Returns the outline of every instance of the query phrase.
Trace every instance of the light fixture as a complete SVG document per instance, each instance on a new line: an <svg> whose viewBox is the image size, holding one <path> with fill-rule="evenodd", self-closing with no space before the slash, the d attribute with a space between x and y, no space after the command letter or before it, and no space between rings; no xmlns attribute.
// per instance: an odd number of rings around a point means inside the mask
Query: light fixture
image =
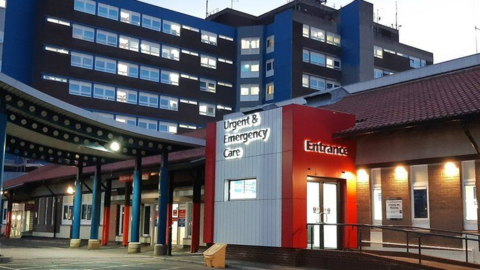
<svg viewBox="0 0 480 270"><path fill-rule="evenodd" d="M342 171L342 178L347 180L351 180L356 178L355 177L351 172L346 171Z"/></svg>
<svg viewBox="0 0 480 270"><path fill-rule="evenodd" d="M116 152L120 150L120 144L117 142L113 142L110 144L110 148L111 150Z"/></svg>
<svg viewBox="0 0 480 270"><path fill-rule="evenodd" d="M70 194L74 194L75 191L70 185L67 189L67 193Z"/></svg>
<svg viewBox="0 0 480 270"><path fill-rule="evenodd" d="M397 180L406 180L408 177L408 173L404 167L403 166L400 166L396 167L395 171L395 175Z"/></svg>
<svg viewBox="0 0 480 270"><path fill-rule="evenodd" d="M459 170L456 165L452 162L447 162L445 165L444 169L445 175L449 177L453 177L459 174Z"/></svg>
<svg viewBox="0 0 480 270"><path fill-rule="evenodd" d="M361 169L357 171L357 177L358 181L363 182L367 182L369 178L369 176L366 170L365 169Z"/></svg>

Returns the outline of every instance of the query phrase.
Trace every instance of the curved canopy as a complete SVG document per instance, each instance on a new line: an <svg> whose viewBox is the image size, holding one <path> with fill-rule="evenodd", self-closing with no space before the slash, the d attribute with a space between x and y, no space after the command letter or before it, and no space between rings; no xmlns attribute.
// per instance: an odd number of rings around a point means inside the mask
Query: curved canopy
<svg viewBox="0 0 480 270"><path fill-rule="evenodd" d="M113 162L160 154L163 151L176 151L205 146L205 140L184 136L154 131L124 124L90 112L54 98L0 73L0 105L6 112L8 121L7 128L6 152L15 155L63 165L88 166Z"/></svg>

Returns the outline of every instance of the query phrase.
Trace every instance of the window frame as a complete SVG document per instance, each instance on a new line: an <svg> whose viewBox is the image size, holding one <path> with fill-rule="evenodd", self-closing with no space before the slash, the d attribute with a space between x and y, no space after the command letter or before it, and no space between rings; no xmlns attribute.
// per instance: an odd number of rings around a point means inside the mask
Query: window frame
<svg viewBox="0 0 480 270"><path fill-rule="evenodd" d="M177 23L171 21L163 20L162 27L162 32L167 34L177 36L181 36L181 24ZM171 28L178 27L178 31Z"/></svg>
<svg viewBox="0 0 480 270"><path fill-rule="evenodd" d="M161 121L159 121L159 123L158 127L160 132L164 132L168 133L175 134L178 132L178 124L169 122ZM165 131L159 127L164 126L168 127L167 128L167 131ZM171 131L171 129L173 129L176 131Z"/></svg>
<svg viewBox="0 0 480 270"><path fill-rule="evenodd" d="M158 69L144 66L140 66L139 72L140 76L139 78L143 80L145 80L155 82L159 82L160 78L160 70ZM145 72L147 72L147 76L145 76ZM157 74L157 76L154 75Z"/></svg>
<svg viewBox="0 0 480 270"><path fill-rule="evenodd" d="M161 109L173 111L178 111L179 103L179 99L177 98L165 96L160 95L159 108ZM167 101L168 103L168 105L166 106L162 105L162 101Z"/></svg>
<svg viewBox="0 0 480 270"><path fill-rule="evenodd" d="M249 37L247 38L241 38L240 41L241 55L255 55L260 54L260 52L261 42L259 37ZM248 46L243 46L246 45Z"/></svg>
<svg viewBox="0 0 480 270"><path fill-rule="evenodd" d="M138 95L138 105L141 106L153 108L158 108L159 106L159 95L155 94L152 94L144 92L139 92ZM146 97L147 99L147 101L142 101L142 97ZM154 101L156 98L156 102Z"/></svg>
<svg viewBox="0 0 480 270"><path fill-rule="evenodd" d="M98 3L97 8L97 16L113 20L118 21L119 19L120 11L118 7L113 6L102 3ZM100 12L100 8L105 8L107 12L104 14ZM116 12L116 15L112 13L112 12Z"/></svg>
<svg viewBox="0 0 480 270"><path fill-rule="evenodd" d="M115 87L105 85L101 84L93 84L93 98L98 99L111 101L115 101L116 94L116 90ZM97 95L96 90L99 89L103 91L103 94L101 95ZM112 95L107 95L107 92L111 92L114 94Z"/></svg>
<svg viewBox="0 0 480 270"><path fill-rule="evenodd" d="M243 102L259 101L260 95L260 86L257 84L244 84L240 85L240 101ZM245 95L244 90L247 89L248 93L246 94ZM254 94L255 87L256 88L257 88L256 92L258 93L256 94Z"/></svg>
<svg viewBox="0 0 480 270"><path fill-rule="evenodd" d="M121 22L136 26L141 26L142 18L140 13L125 9L121 8L123 9L120 9L120 15L119 17ZM132 19L135 17L138 17L138 22L136 22ZM126 15L124 18L124 14L129 16L128 17L127 19Z"/></svg>
<svg viewBox="0 0 480 270"><path fill-rule="evenodd" d="M122 123L128 125L137 126L137 119L134 117L127 116L121 115L115 115L115 119L114 120L120 123ZM133 122L135 123L132 123Z"/></svg>
<svg viewBox="0 0 480 270"><path fill-rule="evenodd" d="M142 20L142 27L148 29L159 32L163 31L162 30L162 19L155 17L147 15L142 15L141 22ZM146 24L145 21L146 20L150 20L151 24L151 25ZM154 26L154 22L156 22L158 23L158 27L156 27Z"/></svg>
<svg viewBox="0 0 480 270"><path fill-rule="evenodd" d="M266 101L270 101L274 99L274 92L275 94L274 86L274 82L270 82L265 85L265 99ZM270 86L272 88L272 92L270 94L269 91Z"/></svg>
<svg viewBox="0 0 480 270"><path fill-rule="evenodd" d="M268 54L274 52L275 46L275 36L273 35L271 35L266 38L266 54Z"/></svg>
<svg viewBox="0 0 480 270"><path fill-rule="evenodd" d="M94 69L97 71L113 74L117 74L117 61L113 59L110 59L102 57L95 57L95 65ZM104 61L105 65L105 67L103 68L98 67L98 62L102 62L100 61ZM111 65L113 64L114 69L109 68L109 64Z"/></svg>
<svg viewBox="0 0 480 270"><path fill-rule="evenodd" d="M158 131L158 121L144 118L138 118L138 122L137 126L141 128L144 128L148 130L153 130ZM150 129L150 125L155 125L155 129L151 128ZM141 126L142 123L145 123L145 127Z"/></svg>
<svg viewBox="0 0 480 270"><path fill-rule="evenodd" d="M375 168L370 170L371 196L371 200L372 214L371 218L373 226L374 225L382 225L383 223L383 202L382 193L381 172L381 168ZM375 202L375 191L379 191L378 190L380 191L380 219L376 219L377 204Z"/></svg>
<svg viewBox="0 0 480 270"><path fill-rule="evenodd" d="M116 95L116 101L118 102L136 105L138 105L138 91L130 90L121 88L117 88ZM132 102L134 101L130 99L130 95L135 95L135 102ZM124 93L125 97L120 97L118 96L123 95Z"/></svg>
<svg viewBox="0 0 480 270"><path fill-rule="evenodd" d="M199 104L199 114L203 116L214 117L216 116L216 106L212 104L201 102ZM213 109L213 113L209 112L209 108L212 109ZM206 109L204 112L202 109L202 107L205 107Z"/></svg>
<svg viewBox="0 0 480 270"><path fill-rule="evenodd" d="M140 51L141 53L150 55L160 57L161 52L162 50L162 46L158 43L148 41L144 40L141 40L140 43ZM156 50L153 49L158 49L158 51Z"/></svg>
<svg viewBox="0 0 480 270"><path fill-rule="evenodd" d="M97 28L96 33L96 43L108 46L114 47L118 47L118 43L119 37L118 39L118 34L102 30L98 30ZM101 41L100 37L99 39L99 34L105 35L105 42ZM115 37L115 43L111 42L110 39L111 37Z"/></svg>
<svg viewBox="0 0 480 270"><path fill-rule="evenodd" d="M256 178L247 178L245 179L227 179L225 184L225 188L226 192L225 201L253 201L258 199L257 193L258 179ZM232 188L232 182L239 182L242 181L244 182L249 181L254 181L255 183L255 197L254 197L232 198L231 194ZM245 192L245 186L244 188L244 194Z"/></svg>
<svg viewBox="0 0 480 270"><path fill-rule="evenodd" d="M242 78L258 78L260 75L260 62L257 60L252 60L248 61L241 61L240 76ZM247 66L248 64L250 67L248 72L244 72L244 71L243 67ZM258 66L258 71L253 71L253 67L256 66Z"/></svg>
<svg viewBox="0 0 480 270"><path fill-rule="evenodd" d="M180 49L175 47L170 46L162 45L161 50L161 56L162 58L176 61L180 61ZM175 55L174 51L177 51L177 55Z"/></svg>
<svg viewBox="0 0 480 270"><path fill-rule="evenodd" d="M76 67L92 70L94 67L94 56L92 55L75 52L71 52L70 54L71 56L71 60L70 62L71 66ZM79 58L80 62L78 62L73 60L77 58ZM89 64L84 62L87 61L85 60L89 61Z"/></svg>
<svg viewBox="0 0 480 270"><path fill-rule="evenodd" d="M83 81L73 80L69 80L69 94L79 96L92 98L93 87L92 83L85 82ZM78 93L72 92L71 87L73 85L77 84L79 87ZM89 93L87 96L86 91L84 94L83 87L87 87L88 86L89 88Z"/></svg>
<svg viewBox="0 0 480 270"><path fill-rule="evenodd" d="M124 35L119 35L118 40L118 48L136 52L139 52L140 48L140 40L137 38L132 37ZM123 40L125 42L122 42L122 38ZM136 47L135 45L136 43Z"/></svg>
<svg viewBox="0 0 480 270"><path fill-rule="evenodd" d="M378 46L374 46L374 57L378 58L383 59L383 48Z"/></svg>
<svg viewBox="0 0 480 270"><path fill-rule="evenodd" d="M217 46L218 42L218 35L215 33L203 30L201 32L201 42L204 43L212 45Z"/></svg>
<svg viewBox="0 0 480 270"><path fill-rule="evenodd" d="M160 76L160 82L164 84L175 85L175 86L179 86L180 78L180 74L178 73L173 72L165 70L162 70ZM164 76L167 75L168 75L169 80L164 80ZM176 82L175 80L172 80L172 76L176 77L177 78Z"/></svg>
<svg viewBox="0 0 480 270"><path fill-rule="evenodd" d="M217 69L217 59L218 58L203 54L202 54L200 58L200 63L202 67L204 67L212 69Z"/></svg>
<svg viewBox="0 0 480 270"><path fill-rule="evenodd" d="M474 159L469 161L462 161L461 164L462 197L463 205L464 230L478 230L478 204L476 181L476 168ZM467 206L467 190L466 192L467 187L473 187L473 196L474 204L477 208L474 212L476 216L476 219L468 219ZM472 177L468 179L468 174L469 176L467 165L471 166L471 169L473 169Z"/></svg>
<svg viewBox="0 0 480 270"><path fill-rule="evenodd" d="M205 78L200 78L200 91L214 93L216 93L216 88L217 84L216 81L212 80L204 79ZM203 83L205 83L205 87L202 86ZM213 83L214 87L210 87Z"/></svg>
<svg viewBox="0 0 480 270"><path fill-rule="evenodd" d="M82 26L77 24L73 24L72 27L72 37L78 39L90 42L95 42L95 36L96 36L94 28ZM93 33L91 37L91 38L86 36L87 31ZM75 33L76 31L81 30L81 34Z"/></svg>
<svg viewBox="0 0 480 270"><path fill-rule="evenodd" d="M121 61L117 61L117 75L119 75L134 78L138 78L139 74L139 66L135 64L133 64L126 62ZM126 72L121 71L120 65L125 65L127 69ZM136 76L130 76L134 74L131 72L135 71L132 69L136 69Z"/></svg>
<svg viewBox="0 0 480 270"><path fill-rule="evenodd" d="M429 197L428 165L415 165L410 167L410 179L411 183L410 185L411 207L412 226L422 227L429 228L430 226L430 217L431 217ZM415 195L414 197L415 190L426 190L427 202L426 201L427 208L427 218L416 218L415 215ZM427 176L426 182L415 179L415 170L420 168L426 169L426 178Z"/></svg>
<svg viewBox="0 0 480 270"><path fill-rule="evenodd" d="M74 3L74 10L85 13L93 15L96 15L97 6L95 1L87 0L75 0ZM84 4L84 8L82 9L78 9L77 7L77 3L82 3ZM91 7L93 4L93 10L88 11L88 5L89 3ZM5 0L4 2L6 2Z"/></svg>

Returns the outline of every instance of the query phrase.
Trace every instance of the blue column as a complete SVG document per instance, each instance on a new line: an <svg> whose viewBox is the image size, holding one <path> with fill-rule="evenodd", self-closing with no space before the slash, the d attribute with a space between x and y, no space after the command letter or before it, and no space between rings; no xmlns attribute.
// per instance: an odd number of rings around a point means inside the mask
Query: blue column
<svg viewBox="0 0 480 270"><path fill-rule="evenodd" d="M157 235L157 244L162 245L167 245L166 241L167 221L168 208L169 198L169 181L168 158L168 151L164 150L161 156L161 165L159 179L159 184L158 191L159 189L158 210Z"/></svg>
<svg viewBox="0 0 480 270"><path fill-rule="evenodd" d="M2 224L3 210L3 203L2 201L3 191L4 167L5 153L6 138L7 128L7 119L6 106L4 102L1 102L0 105L0 193L0 224Z"/></svg>
<svg viewBox="0 0 480 270"><path fill-rule="evenodd" d="M98 235L100 222L101 204L101 181L102 183L101 174L101 165L97 163L96 168L95 175L93 181L93 193L92 214L91 229L90 236L90 240L98 240Z"/></svg>
<svg viewBox="0 0 480 270"><path fill-rule="evenodd" d="M82 198L82 194L83 184L81 180L83 172L83 167L79 164L78 169L77 178L75 182L74 208L73 211L72 233L72 239L80 239L80 232L81 216Z"/></svg>
<svg viewBox="0 0 480 270"><path fill-rule="evenodd" d="M135 168L133 178L133 187L132 210L131 234L130 242L135 243L139 243L140 241L139 237L140 229L140 223L141 189L142 174L141 169L141 162L142 160L140 156L135 159Z"/></svg>

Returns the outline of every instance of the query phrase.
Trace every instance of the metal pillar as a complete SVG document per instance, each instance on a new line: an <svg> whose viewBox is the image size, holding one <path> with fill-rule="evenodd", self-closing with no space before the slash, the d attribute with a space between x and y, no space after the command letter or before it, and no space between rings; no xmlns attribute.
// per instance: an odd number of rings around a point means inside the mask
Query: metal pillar
<svg viewBox="0 0 480 270"><path fill-rule="evenodd" d="M110 218L111 195L112 182L111 180L107 180L105 190L104 207L103 222L101 244L103 246L108 244L109 240L109 236Z"/></svg>
<svg viewBox="0 0 480 270"><path fill-rule="evenodd" d="M201 173L198 169L193 185L193 202L192 225L192 241L190 249L190 253L195 253L199 251L200 237L200 222L201 200Z"/></svg>
<svg viewBox="0 0 480 270"><path fill-rule="evenodd" d="M3 203L2 201L3 191L4 167L5 155L6 138L7 128L7 119L6 106L4 102L0 102L0 193L0 227L2 223L3 213L2 214L3 209Z"/></svg>
<svg viewBox="0 0 480 270"><path fill-rule="evenodd" d="M123 223L123 246L128 246L129 231L130 221L130 212L131 198L130 198L132 186L130 182L126 182L125 185L125 200L124 204Z"/></svg>
<svg viewBox="0 0 480 270"><path fill-rule="evenodd" d="M157 243L154 251L155 255L167 255L167 247L166 243L167 235L167 218L169 198L169 181L168 158L168 151L164 150L161 156L161 165L159 179L159 184L158 191L159 189L158 208L157 236Z"/></svg>
<svg viewBox="0 0 480 270"><path fill-rule="evenodd" d="M88 244L88 249L92 249L94 250L99 249L100 245L98 238L99 228L100 224L101 204L101 185L102 181L101 176L101 165L97 163L93 183L93 191L92 198L93 196L92 211L92 216L91 225L90 238Z"/></svg>
<svg viewBox="0 0 480 270"><path fill-rule="evenodd" d="M141 169L142 163L142 158L138 156L135 160L135 168L133 176L133 189L132 210L131 233L129 246L128 247L128 253L140 253L140 222L141 200L141 189L142 173Z"/></svg>
<svg viewBox="0 0 480 270"><path fill-rule="evenodd" d="M72 229L71 234L70 248L80 248L80 233L82 202L82 196L83 184L82 180L83 174L83 167L79 164L78 168L77 177L75 184L74 206L73 213Z"/></svg>

